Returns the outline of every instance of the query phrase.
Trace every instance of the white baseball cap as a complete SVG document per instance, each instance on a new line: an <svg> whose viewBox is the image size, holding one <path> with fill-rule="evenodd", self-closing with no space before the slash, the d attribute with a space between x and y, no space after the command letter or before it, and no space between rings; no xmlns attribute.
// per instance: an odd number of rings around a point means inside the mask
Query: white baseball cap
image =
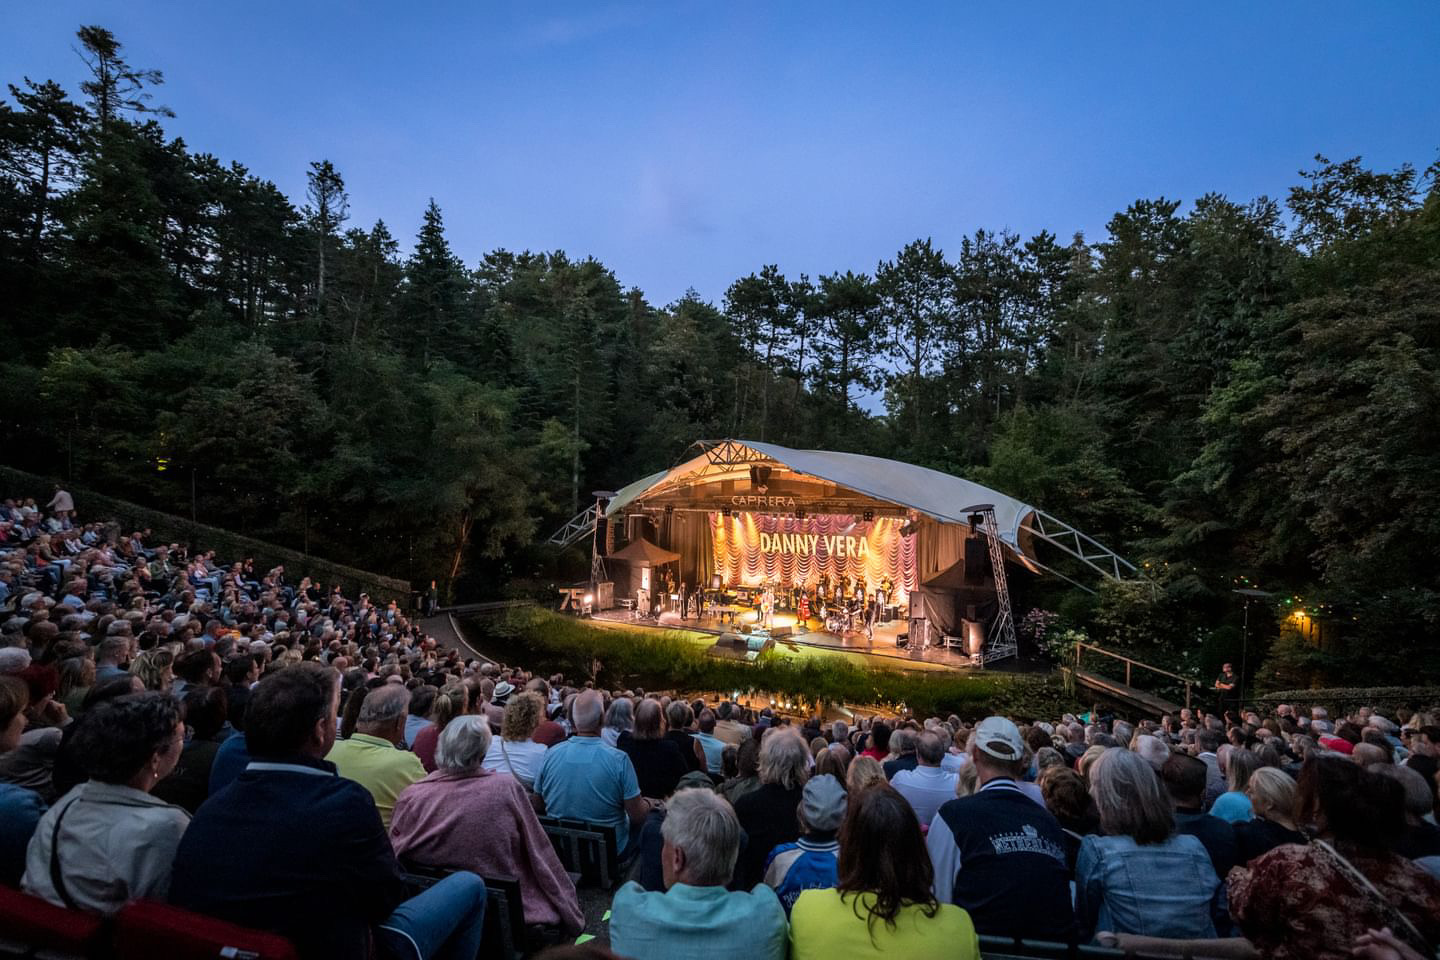
<svg viewBox="0 0 1440 960"><path fill-rule="evenodd" d="M991 756L1003 761L1018 761L1024 756L1025 746L1018 729L1014 723L1005 717L993 716L985 719L976 727L973 736L973 741L979 749Z"/></svg>

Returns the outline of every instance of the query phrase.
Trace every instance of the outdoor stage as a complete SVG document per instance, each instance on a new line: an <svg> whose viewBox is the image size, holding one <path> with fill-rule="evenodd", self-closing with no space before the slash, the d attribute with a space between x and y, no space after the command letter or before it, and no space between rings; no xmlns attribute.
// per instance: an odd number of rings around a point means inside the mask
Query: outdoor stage
<svg viewBox="0 0 1440 960"><path fill-rule="evenodd" d="M863 655L868 658L878 659L890 666L902 669L908 666L924 669L946 668L973 670L970 658L959 650L933 644L928 650L918 646L902 648L896 645L897 637L906 631L905 621L897 620L887 625L877 625L872 640L862 632L839 635L819 630L774 637L776 649L795 651L806 649ZM683 630L717 636L735 631L735 625L719 618L691 618L681 622L668 614L663 620L637 619L633 613L622 609L595 612L593 620L656 630ZM794 615L776 614L776 625L787 626L795 621Z"/></svg>

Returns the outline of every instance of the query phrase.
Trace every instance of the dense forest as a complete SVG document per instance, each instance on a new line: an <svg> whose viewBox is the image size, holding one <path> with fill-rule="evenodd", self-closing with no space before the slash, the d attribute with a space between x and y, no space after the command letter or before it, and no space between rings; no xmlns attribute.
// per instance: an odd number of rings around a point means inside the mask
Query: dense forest
<svg viewBox="0 0 1440 960"><path fill-rule="evenodd" d="M532 543L587 502L590 489L615 487L678 460L696 439L735 436L889 456L961 474L1043 507L1145 564L1158 588L1040 595L1069 626L1140 651L1155 647L1204 667L1235 649L1242 607L1232 589L1255 585L1278 594L1264 606L1268 683L1307 682L1346 664L1350 681L1408 677L1435 665L1440 592L1440 164L1383 171L1317 157L1284 199L1141 199L1113 216L1102 239L976 229L947 251L922 238L867 271L788 277L771 265L733 282L718 305L693 294L658 306L591 257L499 249L466 264L448 246L442 212L432 201L413 240L349 219L343 157L314 161L304 197L289 197L237 161L196 152L165 133L161 71L132 64L109 31L87 26L77 34L88 77L78 90L17 77L0 109L0 325L6 461L378 572L441 583L464 599L494 593L506 578L548 575ZM1297 602L1312 620L1305 631L1282 626Z"/></svg>

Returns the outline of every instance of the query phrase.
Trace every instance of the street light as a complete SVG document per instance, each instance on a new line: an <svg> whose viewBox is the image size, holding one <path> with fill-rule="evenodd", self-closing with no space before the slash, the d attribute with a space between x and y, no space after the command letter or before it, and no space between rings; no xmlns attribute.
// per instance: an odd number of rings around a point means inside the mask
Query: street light
<svg viewBox="0 0 1440 960"><path fill-rule="evenodd" d="M1250 606L1253 601L1269 598L1273 596L1271 592L1250 588L1241 588L1231 591L1244 597L1244 617L1242 631L1242 668L1239 679L1239 692L1240 710L1244 711L1244 698L1248 652L1248 617Z"/></svg>

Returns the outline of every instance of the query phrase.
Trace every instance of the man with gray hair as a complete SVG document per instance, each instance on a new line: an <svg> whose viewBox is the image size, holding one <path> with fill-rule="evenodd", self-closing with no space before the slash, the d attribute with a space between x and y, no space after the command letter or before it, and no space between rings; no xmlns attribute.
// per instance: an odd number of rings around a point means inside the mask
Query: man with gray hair
<svg viewBox="0 0 1440 960"><path fill-rule="evenodd" d="M634 765L626 754L604 742L601 736L604 708L602 695L594 690L585 690L574 699L572 706L573 737L548 749L534 783L534 790L544 798L547 814L612 826L616 832L616 843L623 862L635 852L641 827L651 806L641 795Z"/></svg>
<svg viewBox="0 0 1440 960"><path fill-rule="evenodd" d="M739 852L742 831L730 804L709 790L687 790L671 797L662 831L662 867L666 892L648 892L632 880L615 894L611 909L610 937L612 951L622 956L638 958L717 954L740 956L750 960L784 960L787 948L787 924L784 910L771 887L759 885L750 892L727 890Z"/></svg>
<svg viewBox="0 0 1440 960"><path fill-rule="evenodd" d="M892 780L892 785L911 806L921 824L928 826L941 805L956 796L958 774L942 770L942 763L947 751L947 741L936 731L926 730L919 735L915 749L917 765L914 769L898 771Z"/></svg>
<svg viewBox="0 0 1440 960"><path fill-rule="evenodd" d="M402 685L387 684L370 691L362 703L354 733L349 739L336 741L326 759L335 765L339 775L363 785L371 793L387 831L396 799L406 787L426 777L426 773L419 759L412 753L398 748L402 742L411 693Z"/></svg>

